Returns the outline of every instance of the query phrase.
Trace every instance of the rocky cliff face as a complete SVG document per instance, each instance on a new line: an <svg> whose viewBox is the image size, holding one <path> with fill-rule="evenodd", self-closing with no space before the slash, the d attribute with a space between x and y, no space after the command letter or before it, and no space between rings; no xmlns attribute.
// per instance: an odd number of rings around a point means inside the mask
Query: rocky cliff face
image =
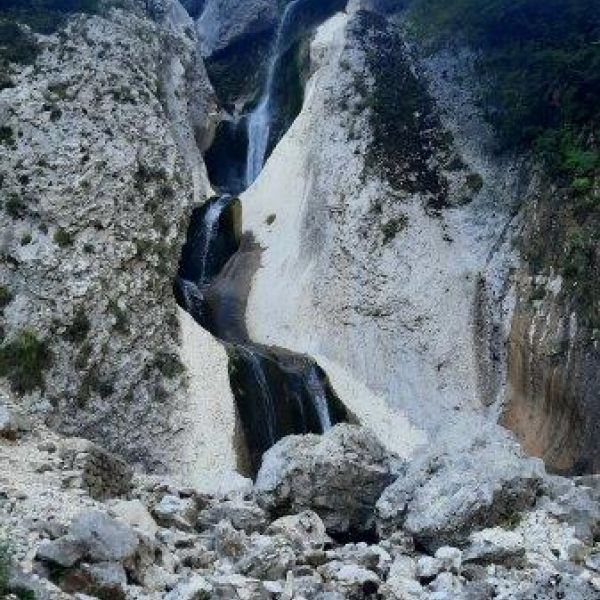
<svg viewBox="0 0 600 600"><path fill-rule="evenodd" d="M264 250L248 296L247 322L251 335L262 342L287 347L314 355L333 379L334 387L352 389L351 380L361 380L381 403L407 415L419 428L434 432L439 425L494 403L502 395L502 329L506 320L507 291L504 278L511 261L509 230L519 186L518 164L497 161L488 145L490 135L469 98L458 95L458 89L438 74L457 66L446 57L423 64L413 57L398 26L375 13L360 11L332 18L320 28L310 50L314 74L308 85L303 110L271 157L257 183L243 195L245 226ZM408 435L404 440L408 448L423 437ZM362 400L352 396L344 400L354 409Z"/></svg>
<svg viewBox="0 0 600 600"><path fill-rule="evenodd" d="M599 452L598 353L594 317L596 294L583 277L565 274L563 253L569 250L569 242L564 239L571 228L562 211L574 201L564 191L542 183L533 187L525 215L521 244L526 260L516 275L518 294L509 342L509 364L507 397L503 423L516 433L529 452L544 459L549 467L559 472L577 474L598 471Z"/></svg>
<svg viewBox="0 0 600 600"><path fill-rule="evenodd" d="M56 34L38 38L42 51L32 67L14 67L14 86L0 92L3 142L0 146L2 192L2 256L0 274L2 294L2 349L3 393L60 429L103 440L111 448L150 467L166 466L180 431L188 426L178 421L178 411L185 409L187 394L186 372L180 358L180 328L171 286L191 206L204 200L210 191L199 149L210 138L213 93L200 59L191 21L183 9L171 3L154 12L160 20L154 23L141 9L137 13L115 10L103 16L75 16Z"/></svg>

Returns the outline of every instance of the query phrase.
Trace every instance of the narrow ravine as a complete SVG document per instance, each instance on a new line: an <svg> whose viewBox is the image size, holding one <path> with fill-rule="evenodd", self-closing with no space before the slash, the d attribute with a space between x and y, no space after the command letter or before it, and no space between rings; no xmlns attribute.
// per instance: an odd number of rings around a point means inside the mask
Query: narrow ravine
<svg viewBox="0 0 600 600"><path fill-rule="evenodd" d="M290 434L323 433L339 422L348 420L347 412L333 390L325 373L312 358L283 349L259 344L250 339L245 326L245 303L253 270L259 266L244 260L253 241L241 235L241 204L238 198L228 193L214 198L193 211L175 283L175 294L178 302L197 322L225 345L229 356L229 378L243 429L252 473L257 472L263 453L282 438ZM288 45L285 40L294 33L295 11L302 8L302 0L292 0L285 9L275 36L264 85L259 101L245 118L247 130L246 185L251 185L261 173L272 141L273 125L276 114L274 95L280 66ZM219 188L227 190L235 188L234 182L221 181ZM228 165L220 165L220 172L228 172Z"/></svg>

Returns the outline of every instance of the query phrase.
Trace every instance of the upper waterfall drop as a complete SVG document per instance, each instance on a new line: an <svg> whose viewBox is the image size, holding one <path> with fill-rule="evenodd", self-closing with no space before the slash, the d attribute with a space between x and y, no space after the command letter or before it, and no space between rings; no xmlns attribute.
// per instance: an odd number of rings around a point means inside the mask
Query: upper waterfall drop
<svg viewBox="0 0 600 600"><path fill-rule="evenodd" d="M285 49L286 37L285 33L291 23L294 9L302 0L293 0L286 6L277 30L273 53L270 60L264 89L260 101L254 110L249 114L247 122L248 146L246 169L246 187L251 186L259 175L264 165L269 143L269 137L271 132L272 110L273 106L272 97L278 63Z"/></svg>

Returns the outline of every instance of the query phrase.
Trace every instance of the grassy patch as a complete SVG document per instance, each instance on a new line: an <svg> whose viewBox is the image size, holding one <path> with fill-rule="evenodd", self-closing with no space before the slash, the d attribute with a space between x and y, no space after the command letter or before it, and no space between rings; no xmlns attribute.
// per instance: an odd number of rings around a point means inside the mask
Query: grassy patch
<svg viewBox="0 0 600 600"><path fill-rule="evenodd" d="M494 128L502 150L532 151L545 166L546 180L542 189L536 217L541 231L531 231L524 248L533 274L553 269L564 277L579 317L591 328L600 328L600 254L598 250L600 239L600 144L597 133L600 122L600 4L595 0L494 0L412 0L412 22L420 40L429 39L436 46L466 44L477 50L479 58L476 65L481 81L480 99L485 115Z"/></svg>
<svg viewBox="0 0 600 600"><path fill-rule="evenodd" d="M0 347L0 377L7 377L13 390L17 393L28 393L44 387L44 373L50 366L52 362L52 355L46 341L39 340L33 331L24 330L11 340L8 341Z"/></svg>
<svg viewBox="0 0 600 600"><path fill-rule="evenodd" d="M433 207L441 207L446 204L447 182L435 166L435 154L446 152L449 140L444 135L432 101L423 82L415 76L406 58L400 34L381 17L365 12L357 22L355 36L364 42L369 70L373 77L373 85L371 90L359 75L354 79L355 95L364 96L364 103L368 111L373 137L365 158L366 169L386 179L393 187L413 193L429 193Z"/></svg>

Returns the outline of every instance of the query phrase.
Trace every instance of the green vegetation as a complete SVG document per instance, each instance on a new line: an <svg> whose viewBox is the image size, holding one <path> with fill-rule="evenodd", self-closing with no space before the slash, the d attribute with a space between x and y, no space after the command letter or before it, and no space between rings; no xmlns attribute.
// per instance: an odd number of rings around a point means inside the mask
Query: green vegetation
<svg viewBox="0 0 600 600"><path fill-rule="evenodd" d="M0 143L11 148L14 148L16 144L15 140L15 136L12 127L8 126L0 126Z"/></svg>
<svg viewBox="0 0 600 600"><path fill-rule="evenodd" d="M164 376L169 379L173 379L184 372L185 368L176 354L160 351L155 358L155 365L161 373Z"/></svg>
<svg viewBox="0 0 600 600"><path fill-rule="evenodd" d="M40 341L32 331L24 330L11 340L3 344L0 348L0 377L7 377L13 390L17 393L27 393L44 386L44 373L50 366L52 362L52 355L46 341Z"/></svg>
<svg viewBox="0 0 600 600"><path fill-rule="evenodd" d="M532 234L525 250L533 272L545 271L551 267L565 277L580 317L592 328L600 328L600 252L600 142L597 134L600 124L600 4L595 0L496 0L412 0L413 23L417 34L432 41L434 46L466 43L480 52L477 67L481 80L481 102L487 118L494 127L502 150L531 150L545 167L547 178L556 189L545 192L538 217L544 239L538 240L539 232Z"/></svg>
<svg viewBox="0 0 600 600"><path fill-rule="evenodd" d="M29 0L25 2L21 0L3 0L0 6L0 17L11 21L15 21L26 24L37 32L47 34L52 33L62 26L70 15L78 12L91 13L99 13L103 5L100 0Z"/></svg>
<svg viewBox="0 0 600 600"><path fill-rule="evenodd" d="M0 314L6 306L7 306L11 303L13 299L13 295L9 288L4 285L0 285Z"/></svg>
<svg viewBox="0 0 600 600"><path fill-rule="evenodd" d="M27 208L22 198L17 194L13 193L9 195L4 204L6 212L13 218L21 218L27 214Z"/></svg>
<svg viewBox="0 0 600 600"><path fill-rule="evenodd" d="M406 227L408 223L408 219L405 214L400 217L396 218L392 218L385 222L382 227L382 231L384 238L383 243L387 244L394 240L398 233L402 231Z"/></svg>
<svg viewBox="0 0 600 600"><path fill-rule="evenodd" d="M11 563L12 563L10 547L7 541L3 539L0 539L0 597L7 595L9 591L8 586L10 574Z"/></svg>
<svg viewBox="0 0 600 600"><path fill-rule="evenodd" d="M63 228L58 228L53 237L54 242L60 247L64 248L72 245L74 240L72 233L68 231Z"/></svg>
<svg viewBox="0 0 600 600"><path fill-rule="evenodd" d="M72 322L67 327L64 336L68 341L79 344L84 342L88 335L91 327L89 319L83 308L78 308L75 313Z"/></svg>
<svg viewBox="0 0 600 600"><path fill-rule="evenodd" d="M2 41L0 47L0 71L6 72L7 67L6 63L32 64L35 60L39 52L38 46L33 36L22 28L18 23L8 20L2 19L3 12L0 8L0 40ZM7 76L5 73L4 80L8 84ZM3 87L11 87L9 84Z"/></svg>

